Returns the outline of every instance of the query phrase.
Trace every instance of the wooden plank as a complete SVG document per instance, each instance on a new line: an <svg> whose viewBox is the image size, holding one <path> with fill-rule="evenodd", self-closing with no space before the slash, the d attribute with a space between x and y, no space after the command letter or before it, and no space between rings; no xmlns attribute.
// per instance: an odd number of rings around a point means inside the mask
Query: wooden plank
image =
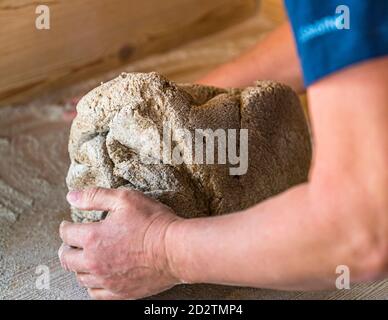
<svg viewBox="0 0 388 320"><path fill-rule="evenodd" d="M285 9L283 0L262 0L260 3L260 10L264 16L265 16L269 19L277 24L279 24L283 22L287 19L287 15Z"/></svg>
<svg viewBox="0 0 388 320"><path fill-rule="evenodd" d="M106 72L90 79L56 91L44 96L44 101L52 103L60 103L74 96L82 96L87 92L101 83L109 80L117 76L122 72L145 72L156 71L177 82L194 82L215 67L232 59L254 45L261 38L276 27L284 14L281 10L279 15L279 10L271 11L274 8L282 8L281 4L282 0L262 0L260 5L253 15L243 21L218 32L200 38L165 52L150 55ZM263 4L267 1L280 5L267 6Z"/></svg>
<svg viewBox="0 0 388 320"><path fill-rule="evenodd" d="M133 0L50 0L37 3L33 0L1 0L0 5L0 20L3 26L0 30L0 100L1 104L24 100L43 91L55 89L90 77L156 52L161 52L207 34L220 30L241 20L255 12L256 0L145 0L141 1ZM35 10L38 4L46 4L50 9L51 22L49 30L37 30L35 26L36 15Z"/></svg>

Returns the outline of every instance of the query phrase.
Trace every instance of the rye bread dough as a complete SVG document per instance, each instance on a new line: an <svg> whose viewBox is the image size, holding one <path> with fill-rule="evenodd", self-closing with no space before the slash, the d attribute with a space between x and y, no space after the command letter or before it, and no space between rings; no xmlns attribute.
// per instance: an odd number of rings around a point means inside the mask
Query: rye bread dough
<svg viewBox="0 0 388 320"><path fill-rule="evenodd" d="M139 190L171 207L178 214L185 217L212 216L244 209L269 197L277 194L292 186L307 181L311 157L311 147L308 126L297 95L288 86L268 81L257 82L255 86L242 89L225 89L189 84L175 84L155 72L149 73L125 73L91 91L80 100L77 107L77 115L72 124L69 145L71 164L66 181L70 191L89 187L124 188ZM163 137L163 128L167 123L175 140L172 145L182 151L182 157L190 153L190 145L176 133L178 128L184 128L192 132L196 129L248 129L248 169L246 175L230 175L231 164L165 164L161 157L148 164L141 159L140 154L149 151L153 159L158 140L149 132L158 133ZM73 221L84 222L101 220L106 213L97 211L81 211L71 207Z"/></svg>

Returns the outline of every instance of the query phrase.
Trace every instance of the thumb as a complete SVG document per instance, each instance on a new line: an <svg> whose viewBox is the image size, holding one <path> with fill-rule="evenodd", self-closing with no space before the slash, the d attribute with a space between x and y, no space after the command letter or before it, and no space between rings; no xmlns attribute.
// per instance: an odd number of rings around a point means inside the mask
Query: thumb
<svg viewBox="0 0 388 320"><path fill-rule="evenodd" d="M97 188L91 188L81 191L70 191L67 195L67 201L73 206L79 209L84 210L89 210L110 211L117 207L117 203L121 200L118 193L119 191L115 189Z"/></svg>

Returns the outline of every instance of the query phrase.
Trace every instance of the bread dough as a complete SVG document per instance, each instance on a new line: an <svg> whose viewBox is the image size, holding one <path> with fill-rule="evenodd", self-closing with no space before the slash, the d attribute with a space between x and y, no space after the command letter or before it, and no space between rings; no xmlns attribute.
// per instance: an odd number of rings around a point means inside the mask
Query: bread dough
<svg viewBox="0 0 388 320"><path fill-rule="evenodd" d="M254 86L243 89L224 89L191 84L176 84L156 73L126 73L96 88L83 97L77 105L77 115L72 124L69 145L71 164L66 180L69 190L80 190L88 187L123 188L139 190L171 207L179 215L186 217L211 216L242 210L269 197L277 194L292 186L307 181L311 157L311 146L309 132L304 113L296 94L288 86L268 81L260 81ZM190 163L189 158L193 152L195 129L237 129L248 129L248 167L245 175L231 175L229 169L234 166L230 162L210 164ZM99 221L106 213L98 211L81 211L71 207L73 221ZM173 150L178 150L182 159L187 160L180 164L166 162L162 151L168 148L164 145L160 151L160 141L171 141ZM171 129L171 139L165 137L164 132L166 126ZM184 128L193 136L188 139L180 133ZM215 151L221 142L215 138ZM210 141L204 140L205 146ZM145 159L151 160L149 164Z"/></svg>

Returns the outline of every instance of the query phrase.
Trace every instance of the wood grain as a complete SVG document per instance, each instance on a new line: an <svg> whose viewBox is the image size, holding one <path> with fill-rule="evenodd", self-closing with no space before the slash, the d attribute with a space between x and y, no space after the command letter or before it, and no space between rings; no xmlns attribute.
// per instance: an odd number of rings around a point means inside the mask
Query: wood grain
<svg viewBox="0 0 388 320"><path fill-rule="evenodd" d="M254 13L257 0L170 0L166 1L154 0L139 1L135 0L53 0L38 2L31 0L2 0L0 4L0 20L3 26L0 30L0 101L3 103L23 100L43 91L51 90L95 75L146 56L152 53L165 51L199 37L222 29L239 21ZM36 7L39 3L49 5L51 19L50 30L39 30L35 29Z"/></svg>
<svg viewBox="0 0 388 320"><path fill-rule="evenodd" d="M237 56L252 46L283 21L285 15L283 9L282 0L260 0L258 10L254 10L252 16L245 19L241 22L217 32L194 40L165 52L152 54L114 69L91 78L87 81L78 82L59 90L52 91L44 97L46 102L53 103L60 103L64 100L68 100L72 96L82 96L88 91L97 86L102 82L105 82L117 76L122 72L145 72L156 71L177 82L193 82L217 66Z"/></svg>

